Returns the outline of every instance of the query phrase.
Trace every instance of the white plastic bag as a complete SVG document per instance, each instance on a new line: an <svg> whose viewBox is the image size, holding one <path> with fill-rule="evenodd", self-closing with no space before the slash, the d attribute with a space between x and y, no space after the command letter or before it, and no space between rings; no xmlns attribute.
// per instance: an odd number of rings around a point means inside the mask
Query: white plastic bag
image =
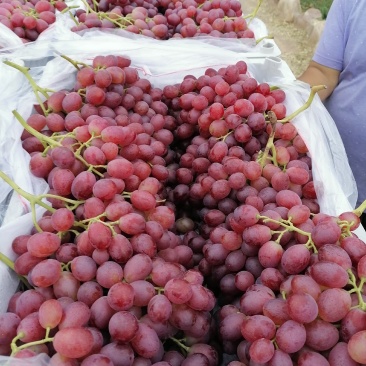
<svg viewBox="0 0 366 366"><path fill-rule="evenodd" d="M1 123L0 134L0 170L10 177L18 186L27 192L33 194L39 194L44 193L47 188L46 182L42 179L34 177L29 171L29 154L22 148L22 144L20 138L23 128L13 115L12 111L17 110L25 119L32 113L33 105L36 101L35 97L28 82L21 72L1 62L0 63L0 79L1 77L0 92L1 97L0 104L0 119ZM29 202L16 194L11 196L12 188L0 178L0 223L8 222L29 211ZM20 65L24 64L23 60L5 57L2 60L6 59ZM11 198L11 206L9 203Z"/></svg>
<svg viewBox="0 0 366 366"><path fill-rule="evenodd" d="M4 25L4 24L0 23L0 52L4 52L5 50L10 48L11 49L17 47L19 47L23 45L23 43L19 37L11 30Z"/></svg>
<svg viewBox="0 0 366 366"><path fill-rule="evenodd" d="M18 359L17 358L15 363L15 359L9 357L1 356L0 357L0 366L45 366L49 365L49 360L50 360L49 356L43 353L31 358ZM11 361L14 360L13 362Z"/></svg>

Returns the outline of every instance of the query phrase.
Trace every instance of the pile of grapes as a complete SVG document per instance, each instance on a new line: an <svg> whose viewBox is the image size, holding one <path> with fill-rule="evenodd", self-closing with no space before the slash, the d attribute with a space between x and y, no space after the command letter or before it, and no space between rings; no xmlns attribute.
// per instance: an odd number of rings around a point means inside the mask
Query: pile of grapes
<svg viewBox="0 0 366 366"><path fill-rule="evenodd" d="M62 0L2 0L0 3L0 22L15 33L24 43L34 41L38 38L39 34L46 30L52 24L56 21L56 11L64 11L67 7L66 3Z"/></svg>
<svg viewBox="0 0 366 366"><path fill-rule="evenodd" d="M254 32L248 28L248 24L242 13L241 3L236 0L187 0L179 1L157 0L139 0L131 2L127 0L102 0L90 2L86 10L77 9L75 22L79 23L72 28L73 32L91 28L121 28L133 33L157 39L164 40L171 38L183 38L205 36L224 38L239 38L254 39Z"/></svg>
<svg viewBox="0 0 366 366"><path fill-rule="evenodd" d="M182 38L204 36L224 38L242 38L254 40L254 32L248 28L248 24L242 12L241 3L237 0L190 0L178 1L156 0L139 0L135 1L123 0L102 0L84 1L86 10L74 5L77 9L73 15L63 0L2 0L0 4L0 22L14 32L24 43L36 40L40 34L56 21L55 10L69 13L76 24L70 29L75 32L93 28L111 29L116 28L123 29L130 32L161 40L172 38ZM248 17L256 15L254 10Z"/></svg>
<svg viewBox="0 0 366 366"><path fill-rule="evenodd" d="M12 248L18 256L14 263L1 254L0 258L22 278L24 288L13 295L6 312L0 315L0 354L24 359L44 352L50 356L50 366L292 366L356 366L366 363L366 305L363 285L366 277L366 246L352 231L359 226L363 208L334 217L320 212L312 177L312 163L307 148L286 112L284 91L256 80L247 73L247 65L244 61L217 70L210 68L200 77L188 75L178 84L157 88L140 76L125 56L96 56L89 65L64 57L75 65L74 89L49 92L33 85L46 99L27 120L13 111L24 130L21 137L24 149L30 153L30 173L47 180L50 189L47 194L33 196L22 190L0 171L0 176L35 207L40 206L46 210L41 218L33 217L34 226L31 232L13 239ZM7 62L27 75L26 68Z"/></svg>

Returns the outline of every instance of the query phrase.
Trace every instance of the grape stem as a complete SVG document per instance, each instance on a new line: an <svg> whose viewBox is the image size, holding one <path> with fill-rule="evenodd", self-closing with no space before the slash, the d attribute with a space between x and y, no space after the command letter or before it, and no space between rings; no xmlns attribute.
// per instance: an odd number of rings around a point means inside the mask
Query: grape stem
<svg viewBox="0 0 366 366"><path fill-rule="evenodd" d="M311 238L311 234L300 229L293 225L293 223L289 220L277 220L267 217L268 216L257 215L257 218L263 220L263 222L271 222L276 223L280 225L286 229L288 231L293 231L305 236L308 237L308 241L303 245L305 245L307 249L311 250L315 253L317 253L317 249ZM284 235L284 231L272 231L272 235L274 233L279 233L280 236Z"/></svg>
<svg viewBox="0 0 366 366"><path fill-rule="evenodd" d="M78 70L80 70L79 64L81 66L87 67L90 67L90 65L85 64L85 63L73 60L67 56L66 55L62 55L60 56L69 62Z"/></svg>
<svg viewBox="0 0 366 366"><path fill-rule="evenodd" d="M351 224L349 221L343 220L338 220L338 225L340 226L342 233L342 237L347 237L352 235L351 231L351 227L354 223L352 220Z"/></svg>
<svg viewBox="0 0 366 366"><path fill-rule="evenodd" d="M73 20L76 25L77 26L81 25L80 24L72 13L69 11L68 13L71 19Z"/></svg>
<svg viewBox="0 0 366 366"><path fill-rule="evenodd" d="M27 123L19 113L15 110L11 111L18 121L26 131L27 131L35 137L40 140L40 141L45 148L49 145L52 147L61 147L62 145L61 143L57 142L50 138L42 134L29 125Z"/></svg>
<svg viewBox="0 0 366 366"><path fill-rule="evenodd" d="M49 137L42 134L27 124L26 122L19 113L15 110L12 111L12 112L16 118L23 127L26 130L35 137L39 139L45 149L49 146L52 147L62 147L63 145L59 142ZM94 166L90 164L79 154L74 154L75 158L79 160L87 167L89 171L91 171L95 174L100 175L98 176L103 177L103 174L97 170ZM105 169L105 166L101 166L104 167Z"/></svg>
<svg viewBox="0 0 366 366"><path fill-rule="evenodd" d="M42 229L38 225L35 213L35 208L36 204L37 204L52 213L53 213L57 210L46 203L41 200L47 198L52 198L61 200L67 203L72 204L72 206L68 207L69 211L74 209L85 201L78 201L74 200L61 196L51 194L33 195L25 191L21 188L4 173L0 169L0 177L15 190L15 191L29 202L31 207L33 222L38 231L42 233ZM79 222L74 222L75 226L79 226L84 228L83 224Z"/></svg>
<svg viewBox="0 0 366 366"><path fill-rule="evenodd" d="M5 64L14 68L22 72L29 82L32 88L38 102L45 116L47 116L48 113L40 97L39 93L40 93L47 99L49 96L47 92L51 90L42 88L38 85L36 84L34 80L29 73L30 68L22 66L21 66L17 64L7 60L8 61L4 61Z"/></svg>
<svg viewBox="0 0 366 366"><path fill-rule="evenodd" d="M258 0L257 4L254 10L249 14L245 16L244 15L244 19L250 18L249 22L248 20L248 25L249 25L253 18L256 16L261 5L263 0Z"/></svg>
<svg viewBox="0 0 366 366"><path fill-rule="evenodd" d="M355 214L356 214L359 218L362 214L366 209L366 200L362 202L353 212Z"/></svg>
<svg viewBox="0 0 366 366"><path fill-rule="evenodd" d="M262 168L263 169L269 154L270 149L271 150L273 163L275 166L279 166L278 165L276 157L276 151L274 147L275 127L277 120L275 113L273 111L269 111L267 115L269 119L269 122L272 126L272 131L268 139L264 152L260 156L258 160L260 160L260 164Z"/></svg>
<svg viewBox="0 0 366 366"><path fill-rule="evenodd" d="M98 10L98 2L96 0L92 0L95 12L99 11ZM88 6L90 5L88 4L87 4Z"/></svg>
<svg viewBox="0 0 366 366"><path fill-rule="evenodd" d="M350 291L348 292L352 293L356 293L358 298L358 305L357 307L364 311L366 311L366 304L363 299L362 294L362 290L365 280L364 278L361 278L359 285L357 286L356 278L354 274L351 269L349 269L347 270L349 277L349 285L350 283L353 287L354 288Z"/></svg>
<svg viewBox="0 0 366 366"><path fill-rule="evenodd" d="M256 45L257 45L262 41L266 39L274 39L274 36L272 35L266 35L268 36L264 36L262 37L257 39L256 41Z"/></svg>
<svg viewBox="0 0 366 366"><path fill-rule="evenodd" d="M216 139L219 141L225 141L226 138L234 132L234 130L229 131L227 134L226 134Z"/></svg>
<svg viewBox="0 0 366 366"><path fill-rule="evenodd" d="M85 202L86 201L81 200L79 201L70 199L65 197L52 194L42 194L44 195L39 195L38 198L51 198L58 199L63 201L67 204L69 204L72 206L67 205L67 208L71 211L72 211Z"/></svg>
<svg viewBox="0 0 366 366"><path fill-rule="evenodd" d="M307 109L311 104L315 96L315 94L322 90L326 89L326 86L324 85L319 85L315 86L312 86L310 90L310 94L308 100L298 109L288 116L283 119L277 121L283 123L287 122L291 120L303 111Z"/></svg>
<svg viewBox="0 0 366 366"><path fill-rule="evenodd" d="M51 212L52 212L56 210L50 206L42 201L41 196L35 196L25 191L21 188L4 173L5 172L0 171L0 178L1 178L7 183L19 194L27 200L29 201L31 208L32 214L32 218L34 225L39 232L42 232L42 230L39 226L37 222L35 209L35 205L37 204L42 207Z"/></svg>
<svg viewBox="0 0 366 366"><path fill-rule="evenodd" d="M64 14L65 14L65 13L70 11L72 9L79 9L79 6L78 5L74 5L72 6L68 6L59 13Z"/></svg>
<svg viewBox="0 0 366 366"><path fill-rule="evenodd" d="M50 331L50 327L47 327L46 330L45 338L41 340L31 342L23 344L19 346L16 345L16 342L22 338L23 336L24 338L24 334L25 333L21 332L12 340L11 347L12 351L11 356L12 356L17 352L23 349L28 348L35 345L43 344L48 342L52 342L54 338L49 336Z"/></svg>
<svg viewBox="0 0 366 366"><path fill-rule="evenodd" d="M164 293L164 288L160 287L154 287L154 288L158 293L159 295Z"/></svg>
<svg viewBox="0 0 366 366"><path fill-rule="evenodd" d="M191 348L187 346L182 343L182 341L184 341L184 339L182 340L179 340L173 337L168 338L170 339L180 347L186 352L188 353L190 349Z"/></svg>

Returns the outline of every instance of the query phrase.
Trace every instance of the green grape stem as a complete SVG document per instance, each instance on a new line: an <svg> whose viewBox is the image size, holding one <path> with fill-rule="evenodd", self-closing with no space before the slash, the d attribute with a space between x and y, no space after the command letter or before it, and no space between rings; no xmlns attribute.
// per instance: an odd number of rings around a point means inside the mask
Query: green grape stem
<svg viewBox="0 0 366 366"><path fill-rule="evenodd" d="M216 139L219 141L225 141L226 138L234 132L234 130L229 131L227 134L226 134Z"/></svg>
<svg viewBox="0 0 366 366"><path fill-rule="evenodd" d="M254 10L249 14L244 17L244 19L246 19L250 18L249 23L248 21L248 26L252 20L257 14L260 7L263 1L264 0L258 0L257 4Z"/></svg>
<svg viewBox="0 0 366 366"><path fill-rule="evenodd" d="M54 147L60 147L64 146L59 142L53 139L42 134L27 124L27 123L16 110L13 110L12 112L19 122L23 127L26 130L35 137L40 140L40 141L46 150L47 146ZM103 177L103 174L97 170L94 166L90 164L79 154L74 153L75 158L81 161L88 169L88 170L101 177ZM106 167L104 166L100 166L104 168Z"/></svg>
<svg viewBox="0 0 366 366"><path fill-rule="evenodd" d="M349 222L345 220L338 220L338 225L340 226L342 234L341 232L342 238L350 236L352 235L351 230L351 226L355 223L352 221L353 222Z"/></svg>
<svg viewBox="0 0 366 366"><path fill-rule="evenodd" d="M274 147L275 126L277 121L277 119L275 113L271 111L269 111L267 115L269 119L269 122L272 126L272 130L267 142L264 152L261 154L259 158L261 167L263 168L266 162L269 157L269 152L271 151L272 153L272 157L273 163L275 166L279 166L278 165L276 157L276 151Z"/></svg>
<svg viewBox="0 0 366 366"><path fill-rule="evenodd" d="M357 285L356 277L355 276L351 269L347 270L349 277L349 284L352 285L353 289L348 292L352 293L356 293L357 295L358 301L358 305L357 307L364 311L366 311L366 304L363 299L362 294L362 289L365 282L365 278L361 278L359 285Z"/></svg>
<svg viewBox="0 0 366 366"><path fill-rule="evenodd" d="M11 350L12 350L11 356L14 356L15 353L23 349L29 348L29 347L50 342L52 342L54 338L53 337L49 337L50 329L51 328L47 327L46 330L45 338L41 340L31 342L23 344L19 346L16 345L16 342L22 338L23 336L24 338L24 334L25 333L21 332L12 340L11 346Z"/></svg>
<svg viewBox="0 0 366 366"><path fill-rule="evenodd" d="M182 343L184 340L185 339L179 340L173 337L168 338L173 341L175 343L187 353L188 353L190 349L191 348Z"/></svg>
<svg viewBox="0 0 366 366"><path fill-rule="evenodd" d="M48 198L52 198L62 200L68 204L73 205L68 207L69 211L74 209L85 201L80 201L74 200L61 196L50 194L33 195L25 191L21 188L4 173L0 169L0 177L15 190L18 194L24 198L30 203L32 214L33 223L39 232L43 232L42 231L37 222L35 209L36 205L38 205L53 213L57 210L43 201L43 199ZM79 226L84 228L84 224L75 221L75 226Z"/></svg>
<svg viewBox="0 0 366 366"><path fill-rule="evenodd" d="M19 113L15 110L11 111L18 121L26 131L27 131L35 137L40 140L40 141L45 148L46 148L48 144L49 146L54 147L60 147L63 145L62 144L58 142L53 140L53 139L42 134L29 125L27 123Z"/></svg>
<svg viewBox="0 0 366 366"><path fill-rule="evenodd" d="M164 293L164 288L160 287L154 287L154 288L158 293L159 295Z"/></svg>
<svg viewBox="0 0 366 366"><path fill-rule="evenodd" d="M262 41L266 39L274 39L274 36L272 35L266 35L268 36L264 36L262 37L257 39L256 41L256 45L257 45Z"/></svg>
<svg viewBox="0 0 366 366"><path fill-rule="evenodd" d="M76 61L72 59L65 55L61 55L61 57L65 59L65 60L69 62L78 70L80 70L79 64L81 66L87 67L90 67L90 65L88 65L82 62Z"/></svg>
<svg viewBox="0 0 366 366"><path fill-rule="evenodd" d="M77 26L81 25L80 24L72 13L69 11L68 13L71 19L73 20L76 25Z"/></svg>
<svg viewBox="0 0 366 366"><path fill-rule="evenodd" d="M366 210L366 200L362 202L353 212L355 214L359 217L361 217L362 213Z"/></svg>
<svg viewBox="0 0 366 366"><path fill-rule="evenodd" d="M283 119L277 121L283 123L290 121L303 111L307 109L311 104L315 96L315 94L322 90L326 89L326 86L324 85L317 85L319 86L315 86L311 87L310 94L308 100L298 109L288 116Z"/></svg>
<svg viewBox="0 0 366 366"><path fill-rule="evenodd" d="M7 60L8 61L3 61L6 65L10 66L22 72L29 82L32 88L38 102L44 114L47 116L48 113L39 94L39 93L44 96L47 100L49 96L47 92L48 91L50 90L42 88L40 86L36 84L34 80L31 76L29 72L30 69L27 67L21 66L17 64Z"/></svg>
<svg viewBox="0 0 366 366"><path fill-rule="evenodd" d="M307 249L311 250L315 253L317 253L317 249L311 238L311 234L300 229L293 225L293 223L289 220L277 220L267 217L268 216L257 215L257 218L263 220L263 222L271 222L276 223L280 225L286 229L288 231L296 232L300 234L308 237L308 241L304 244L307 248ZM272 231L272 234L278 233L280 236L284 235L285 231Z"/></svg>
<svg viewBox="0 0 366 366"><path fill-rule="evenodd" d="M68 6L60 12L62 13L60 14L65 14L67 12L71 13L70 12L70 10L73 9L78 9L79 7L78 5L74 5L72 6Z"/></svg>
<svg viewBox="0 0 366 366"><path fill-rule="evenodd" d="M57 210L42 201L41 198L43 196L36 196L29 193L25 191L21 188L13 181L3 172L0 169L0 178L1 178L8 184L20 195L30 202L30 204L34 206L36 204L37 204L42 207L51 212L55 212Z"/></svg>

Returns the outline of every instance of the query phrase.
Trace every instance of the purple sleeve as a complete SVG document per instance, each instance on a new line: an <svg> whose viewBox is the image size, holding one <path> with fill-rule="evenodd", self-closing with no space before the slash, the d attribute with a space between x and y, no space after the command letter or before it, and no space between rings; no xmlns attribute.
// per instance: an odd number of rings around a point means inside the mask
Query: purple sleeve
<svg viewBox="0 0 366 366"><path fill-rule="evenodd" d="M343 59L346 40L346 22L348 11L347 6L344 5L351 0L341 1L343 0L334 0L328 14L323 32L316 49L313 59L316 62L325 66L341 71L343 68Z"/></svg>

